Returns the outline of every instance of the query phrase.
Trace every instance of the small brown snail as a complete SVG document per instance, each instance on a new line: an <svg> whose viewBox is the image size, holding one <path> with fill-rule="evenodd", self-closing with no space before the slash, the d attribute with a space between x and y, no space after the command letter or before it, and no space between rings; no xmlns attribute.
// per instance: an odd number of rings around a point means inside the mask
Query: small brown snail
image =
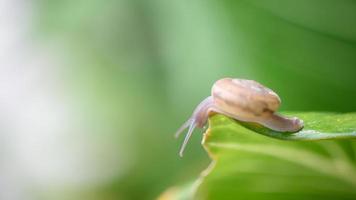
<svg viewBox="0 0 356 200"><path fill-rule="evenodd" d="M295 117L291 118L285 117L275 113L279 106L281 101L278 95L270 89L255 81L251 80L227 78L223 78L215 82L211 91L211 95L205 99L197 106L192 115L178 130L175 135L177 137L187 128L189 128L179 153L183 157L183 152L195 127L203 128L207 121L210 112L220 113L240 121L251 122L255 122L273 130L281 132L295 132L303 128L303 121Z"/></svg>

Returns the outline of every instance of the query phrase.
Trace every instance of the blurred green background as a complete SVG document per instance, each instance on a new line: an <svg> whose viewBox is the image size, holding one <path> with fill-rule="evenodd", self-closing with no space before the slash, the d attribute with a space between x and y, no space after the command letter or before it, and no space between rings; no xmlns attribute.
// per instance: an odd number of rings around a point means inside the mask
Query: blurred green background
<svg viewBox="0 0 356 200"><path fill-rule="evenodd" d="M1 0L3 33L0 37L4 58L1 64L3 84L2 88L3 112L1 136L4 142L2 163L6 163L1 172L5 186L1 194L8 199L154 199L168 187L195 179L209 163L209 159L200 144L201 136L198 130L182 159L177 155L181 140L174 140L173 135L176 130L191 113L196 105L210 93L210 89L215 80L224 77L254 79L275 90L283 100L281 110L316 111L321 110L343 112L356 111L356 0L248 0L224 1L200 0L193 1L91 0L62 1L50 0L24 1ZM13 192L4 192L10 188Z"/></svg>

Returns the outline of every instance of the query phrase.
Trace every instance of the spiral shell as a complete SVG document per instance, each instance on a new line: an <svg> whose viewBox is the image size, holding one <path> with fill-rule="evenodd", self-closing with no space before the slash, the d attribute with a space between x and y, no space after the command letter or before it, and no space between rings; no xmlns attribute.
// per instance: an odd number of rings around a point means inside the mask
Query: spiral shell
<svg viewBox="0 0 356 200"><path fill-rule="evenodd" d="M227 113L234 115L238 114L241 119L246 121L250 120L273 113L279 108L281 101L279 97L275 92L259 83L257 81L241 79L224 78L215 82L212 88L211 92L213 99L215 105L221 110Z"/></svg>

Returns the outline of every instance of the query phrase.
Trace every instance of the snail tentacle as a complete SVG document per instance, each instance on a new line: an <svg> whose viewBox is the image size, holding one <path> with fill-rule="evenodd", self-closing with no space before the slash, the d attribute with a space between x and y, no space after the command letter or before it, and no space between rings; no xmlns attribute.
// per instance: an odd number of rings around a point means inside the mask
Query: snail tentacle
<svg viewBox="0 0 356 200"><path fill-rule="evenodd" d="M179 153L180 157L183 157L183 153L188 142L197 124L196 124L194 120L190 123L189 128L189 129L186 135L183 143L180 149Z"/></svg>
<svg viewBox="0 0 356 200"><path fill-rule="evenodd" d="M183 157L183 152L195 128L195 127L202 128L203 128L206 123L207 123L209 112L214 108L213 101L212 97L210 96L206 98L197 106L192 115L178 130L175 134L175 137L178 138L183 131L187 128L189 127L189 128L179 153L181 157L182 155Z"/></svg>
<svg viewBox="0 0 356 200"><path fill-rule="evenodd" d="M178 138L183 131L191 125L193 119L191 118L190 118L176 131L175 136L175 138Z"/></svg>

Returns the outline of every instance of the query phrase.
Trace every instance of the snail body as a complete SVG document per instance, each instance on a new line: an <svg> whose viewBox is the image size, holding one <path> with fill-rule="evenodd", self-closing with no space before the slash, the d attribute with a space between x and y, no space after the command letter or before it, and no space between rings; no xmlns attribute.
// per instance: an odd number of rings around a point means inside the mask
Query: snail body
<svg viewBox="0 0 356 200"><path fill-rule="evenodd" d="M207 122L210 111L211 112L219 113L240 121L253 122L260 124L270 129L281 132L295 132L303 128L303 121L295 117L289 118L275 113L280 105L281 101L278 95L270 89L255 81L251 80L227 78L223 78L215 82L211 91L211 96L206 98L197 106L192 115L180 128L176 133L176 138L187 128L189 128L179 153L181 157L195 127L203 128Z"/></svg>

